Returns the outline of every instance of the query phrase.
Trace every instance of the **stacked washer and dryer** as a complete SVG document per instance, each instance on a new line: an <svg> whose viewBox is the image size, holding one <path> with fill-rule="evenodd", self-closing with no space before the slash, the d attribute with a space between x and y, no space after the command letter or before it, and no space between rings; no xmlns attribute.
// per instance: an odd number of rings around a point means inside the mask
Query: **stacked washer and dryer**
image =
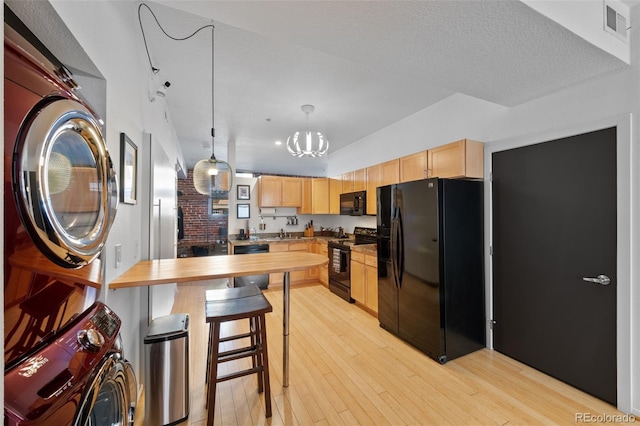
<svg viewBox="0 0 640 426"><path fill-rule="evenodd" d="M100 128L100 121L87 103L75 94L76 87L71 74L37 39L5 5L4 79L5 109L4 134L4 314L5 326L4 425L132 425L137 395L136 381L131 367L124 357L119 331L122 322L113 311L97 300L103 280L99 256L104 246L117 209L118 191L116 177Z"/></svg>

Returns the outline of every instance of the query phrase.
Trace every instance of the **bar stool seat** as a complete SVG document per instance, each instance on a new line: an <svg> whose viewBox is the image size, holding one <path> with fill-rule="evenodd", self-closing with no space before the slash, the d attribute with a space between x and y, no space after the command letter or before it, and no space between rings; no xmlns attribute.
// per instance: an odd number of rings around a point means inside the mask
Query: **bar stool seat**
<svg viewBox="0 0 640 426"><path fill-rule="evenodd" d="M215 409L216 385L220 382L233 379L252 374L257 374L259 394L264 391L266 417L271 417L272 413L268 360L265 313L272 312L272 306L256 286L257 294L250 286L230 289L217 290L207 295L207 301L205 305L206 321L210 324L209 343L209 354L207 362L208 377L207 394L207 425L213 425ZM222 323L242 319L250 319L250 332L221 338L220 327ZM247 369L234 372L218 377L218 364L247 357L252 357L252 367ZM219 346L221 342L236 340L250 338L250 343L246 346L221 352Z"/></svg>

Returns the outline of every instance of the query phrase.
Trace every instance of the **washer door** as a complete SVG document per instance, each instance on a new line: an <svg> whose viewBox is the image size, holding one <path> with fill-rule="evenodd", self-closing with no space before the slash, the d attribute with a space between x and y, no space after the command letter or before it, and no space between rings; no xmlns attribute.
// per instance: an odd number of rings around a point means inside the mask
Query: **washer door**
<svg viewBox="0 0 640 426"><path fill-rule="evenodd" d="M74 422L74 426L120 426L133 425L137 396L137 387L134 373L129 363L121 358L120 354L113 352L104 362L98 371L93 382L88 388L80 403Z"/></svg>
<svg viewBox="0 0 640 426"><path fill-rule="evenodd" d="M81 267L93 261L101 252L114 219L118 201L118 189L116 176L99 127L92 113L82 104L74 100L57 98L36 109L21 128L14 152L14 190L19 211L23 222L34 242L47 257L60 266L71 268Z"/></svg>

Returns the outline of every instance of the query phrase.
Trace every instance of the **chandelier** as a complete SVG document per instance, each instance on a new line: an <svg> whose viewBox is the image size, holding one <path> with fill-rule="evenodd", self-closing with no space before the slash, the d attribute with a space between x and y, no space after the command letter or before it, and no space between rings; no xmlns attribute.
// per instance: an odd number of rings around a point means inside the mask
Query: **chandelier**
<svg viewBox="0 0 640 426"><path fill-rule="evenodd" d="M214 113L214 26L211 24L212 36L212 40L211 63L212 67L211 74L211 96L212 126L211 130L212 144L212 153L210 158L201 160L195 165L193 172L193 181L196 191L204 195L208 195L213 198L227 198L229 191L232 186L233 171L231 167L227 162L216 159L214 150L215 142Z"/></svg>
<svg viewBox="0 0 640 426"><path fill-rule="evenodd" d="M313 113L315 109L313 105L302 105L301 110L305 113L306 117L307 129L303 131L297 131L287 139L287 148L290 154L297 157L309 156L314 157L322 156L327 152L329 144L328 140L319 132L309 130L309 114Z"/></svg>

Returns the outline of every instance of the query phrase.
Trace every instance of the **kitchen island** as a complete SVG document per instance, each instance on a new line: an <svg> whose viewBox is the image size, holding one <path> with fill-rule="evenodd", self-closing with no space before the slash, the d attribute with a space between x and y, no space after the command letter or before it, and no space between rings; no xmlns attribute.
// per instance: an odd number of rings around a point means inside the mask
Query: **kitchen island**
<svg viewBox="0 0 640 426"><path fill-rule="evenodd" d="M323 265L328 262L327 257L318 254L299 252L276 252L237 256L230 255L171 259L147 260L139 262L110 283L109 288L113 289L172 283L183 283L187 282L258 274L263 273L284 273L283 301L283 386L288 386L289 370L289 325L290 303L290 272L301 270Z"/></svg>

